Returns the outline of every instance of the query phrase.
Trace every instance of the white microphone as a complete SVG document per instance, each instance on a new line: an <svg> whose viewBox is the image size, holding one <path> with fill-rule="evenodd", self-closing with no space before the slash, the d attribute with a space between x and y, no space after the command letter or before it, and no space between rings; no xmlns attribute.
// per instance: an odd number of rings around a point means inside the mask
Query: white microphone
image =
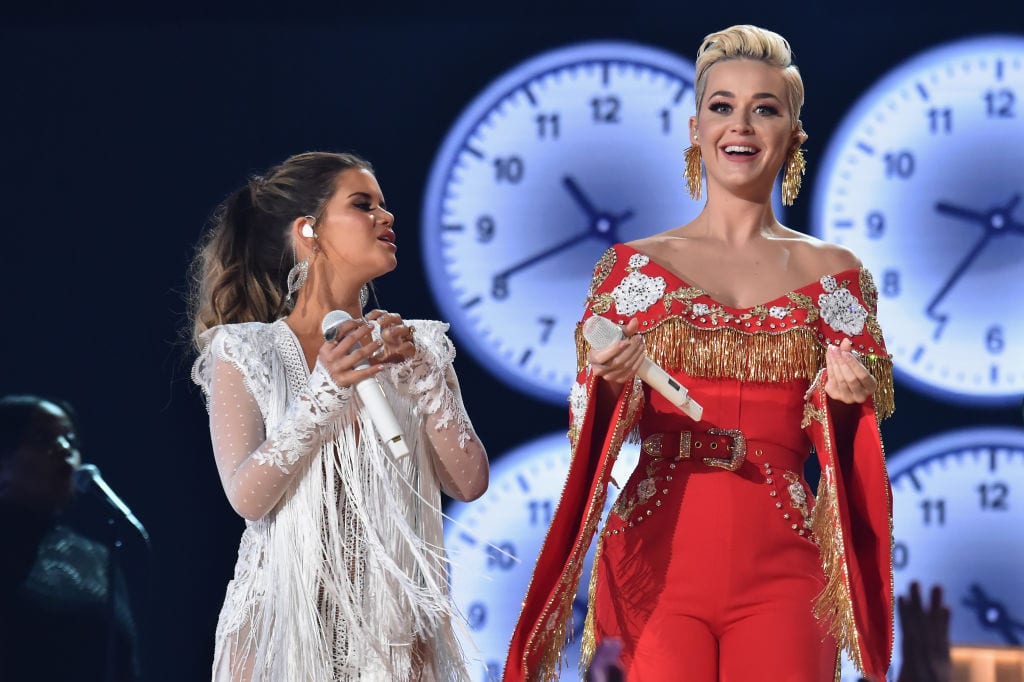
<svg viewBox="0 0 1024 682"><path fill-rule="evenodd" d="M118 511L130 525L136 529L148 545L150 541L149 535L145 528L116 493L110 487L101 476L98 467L87 463L80 466L74 473L74 488L80 494L87 492L94 492L112 507Z"/></svg>
<svg viewBox="0 0 1024 682"><path fill-rule="evenodd" d="M646 356L637 372L640 379L695 421L700 422L704 408L688 395L688 390ZM594 315L586 320L583 325L583 335L594 350L602 350L617 341L624 338L624 334L617 324L600 315Z"/></svg>
<svg viewBox="0 0 1024 682"><path fill-rule="evenodd" d="M355 388L364 406L368 412L375 429L393 456L397 458L408 455L409 451L397 420L376 377L368 377L355 384ZM348 313L342 310L335 310L328 313L322 321L322 331L326 340L333 340L340 325L347 320L353 319ZM356 369L364 369L370 366L366 359L356 365ZM356 344L353 351L360 345Z"/></svg>

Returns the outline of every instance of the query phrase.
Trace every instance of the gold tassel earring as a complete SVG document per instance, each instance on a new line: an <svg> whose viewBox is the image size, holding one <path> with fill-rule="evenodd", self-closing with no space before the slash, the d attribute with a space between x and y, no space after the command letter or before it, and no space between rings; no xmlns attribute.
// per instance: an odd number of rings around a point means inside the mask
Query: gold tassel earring
<svg viewBox="0 0 1024 682"><path fill-rule="evenodd" d="M690 196L695 200L700 200L702 191L701 151L699 145L692 145L685 151L685 168L684 175Z"/></svg>
<svg viewBox="0 0 1024 682"><path fill-rule="evenodd" d="M782 183L782 202L784 206L792 206L800 190L804 173L806 168L806 161L801 147L797 147L791 152L787 161L786 168Z"/></svg>

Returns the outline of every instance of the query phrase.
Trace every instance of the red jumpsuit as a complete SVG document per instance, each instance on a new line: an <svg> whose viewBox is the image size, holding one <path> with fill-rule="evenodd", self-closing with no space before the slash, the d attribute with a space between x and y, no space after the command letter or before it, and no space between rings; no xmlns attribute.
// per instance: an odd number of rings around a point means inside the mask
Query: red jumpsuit
<svg viewBox="0 0 1024 682"><path fill-rule="evenodd" d="M881 679L890 661L892 625L891 499L876 418L892 411L891 363L875 318L877 293L867 270L853 269L829 276L761 305L742 310L723 306L630 247L617 244L598 261L584 319L597 313L619 323L638 317L649 357L676 377L705 409L698 424L637 381L623 388L609 423L596 423L593 395L596 380L585 365L587 343L578 337L581 371L570 398L573 457L566 487L543 548L512 640L505 670L505 680L557 679L557 663L584 555L597 528L613 461L630 431L641 439L641 458L601 531L582 646L584 665L605 636L623 640L621 660L628 682L754 682L821 682L837 675L837 642L871 678ZM880 384L874 399L861 406L833 408L824 393L824 350L848 337ZM813 444L822 468L817 510L802 470Z"/></svg>

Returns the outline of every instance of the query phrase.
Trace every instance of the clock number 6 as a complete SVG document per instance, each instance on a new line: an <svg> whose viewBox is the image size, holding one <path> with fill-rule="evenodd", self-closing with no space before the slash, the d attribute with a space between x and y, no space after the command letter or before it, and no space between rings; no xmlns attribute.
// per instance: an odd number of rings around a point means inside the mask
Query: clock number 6
<svg viewBox="0 0 1024 682"><path fill-rule="evenodd" d="M989 328L986 334L985 340L987 349L991 354L996 355L1001 354L1005 347L1005 342L1003 334L1003 327L996 325Z"/></svg>

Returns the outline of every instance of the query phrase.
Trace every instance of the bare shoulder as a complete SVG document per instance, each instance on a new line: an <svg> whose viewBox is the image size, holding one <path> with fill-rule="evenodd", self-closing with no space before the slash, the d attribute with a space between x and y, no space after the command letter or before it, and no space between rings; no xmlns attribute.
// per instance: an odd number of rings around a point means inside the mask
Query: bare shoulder
<svg viewBox="0 0 1024 682"><path fill-rule="evenodd" d="M861 261L852 250L844 246L824 241L813 236L805 234L789 228L783 228L783 238L792 240L794 247L792 251L800 263L801 269L826 274L862 267Z"/></svg>

